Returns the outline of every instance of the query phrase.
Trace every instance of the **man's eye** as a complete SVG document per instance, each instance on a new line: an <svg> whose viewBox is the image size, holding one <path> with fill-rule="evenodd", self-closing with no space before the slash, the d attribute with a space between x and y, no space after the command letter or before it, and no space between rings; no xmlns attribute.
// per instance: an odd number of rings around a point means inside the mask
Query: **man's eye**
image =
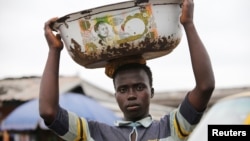
<svg viewBox="0 0 250 141"><path fill-rule="evenodd" d="M120 89L119 87L118 92L123 93L127 92L127 88L123 87L121 88Z"/></svg>
<svg viewBox="0 0 250 141"><path fill-rule="evenodd" d="M141 91L146 87L142 84L138 84L136 87L137 92L138 91Z"/></svg>

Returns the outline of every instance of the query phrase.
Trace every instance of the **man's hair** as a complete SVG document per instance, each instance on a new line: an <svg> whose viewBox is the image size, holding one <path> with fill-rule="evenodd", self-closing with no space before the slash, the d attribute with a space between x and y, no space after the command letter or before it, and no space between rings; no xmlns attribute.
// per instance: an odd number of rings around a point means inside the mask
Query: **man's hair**
<svg viewBox="0 0 250 141"><path fill-rule="evenodd" d="M113 77L113 82L114 84L114 80L117 74L122 71L126 70L130 70L135 69L140 70L140 69L145 71L149 79L149 83L152 88L153 82L152 72L151 70L146 64L132 63L128 63L130 64L126 64L119 67L114 71L113 75L112 79Z"/></svg>
<svg viewBox="0 0 250 141"><path fill-rule="evenodd" d="M98 30L99 25L102 24L107 23L103 21L98 21L94 26L94 31L97 32Z"/></svg>

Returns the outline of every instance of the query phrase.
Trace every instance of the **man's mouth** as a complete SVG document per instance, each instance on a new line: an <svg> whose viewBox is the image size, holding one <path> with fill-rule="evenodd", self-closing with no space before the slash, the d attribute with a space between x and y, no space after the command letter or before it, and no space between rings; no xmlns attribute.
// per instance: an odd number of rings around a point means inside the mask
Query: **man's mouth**
<svg viewBox="0 0 250 141"><path fill-rule="evenodd" d="M128 105L127 108L127 110L131 111L136 110L140 109L139 108L139 105Z"/></svg>

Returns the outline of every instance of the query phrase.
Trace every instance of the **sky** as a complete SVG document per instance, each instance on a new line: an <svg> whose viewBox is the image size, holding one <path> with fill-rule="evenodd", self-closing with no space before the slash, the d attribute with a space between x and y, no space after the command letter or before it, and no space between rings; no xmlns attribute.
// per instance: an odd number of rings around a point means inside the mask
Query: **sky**
<svg viewBox="0 0 250 141"><path fill-rule="evenodd" d="M38 1L30 0L0 0L0 79L11 77L34 76L41 76L46 62L48 51L48 47L44 35L43 27L45 22L52 17L60 17L75 12L105 5L125 1L123 0L42 0ZM250 0L195 0L194 20L196 28L203 42L206 47L210 57L214 71L216 83L216 88L225 88L250 86L250 19ZM183 90L194 88L194 78L191 66L186 38L185 34L183 34L181 42L172 53L156 59L148 60L147 63L151 68L153 73L153 85L156 91ZM113 92L112 80L105 75L103 68L93 69L87 69L75 63L71 58L65 48L62 51L60 66L60 75L69 76L78 76L108 91Z"/></svg>

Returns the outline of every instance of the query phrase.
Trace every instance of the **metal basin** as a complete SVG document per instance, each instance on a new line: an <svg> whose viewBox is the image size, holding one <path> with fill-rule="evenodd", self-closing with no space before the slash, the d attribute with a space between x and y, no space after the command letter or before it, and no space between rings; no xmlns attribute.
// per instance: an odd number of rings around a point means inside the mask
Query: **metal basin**
<svg viewBox="0 0 250 141"><path fill-rule="evenodd" d="M140 55L146 60L147 60L163 56L169 54L173 49L177 47L180 42L182 35L182 29L179 18L181 10L180 6L179 6L182 0L148 0L150 1L140 3L133 1L127 1L103 6L77 12L66 15L58 19L53 25L53 29L60 33L70 55L76 63L87 68L99 68L104 67L111 60L118 58L127 57L133 55Z"/></svg>

